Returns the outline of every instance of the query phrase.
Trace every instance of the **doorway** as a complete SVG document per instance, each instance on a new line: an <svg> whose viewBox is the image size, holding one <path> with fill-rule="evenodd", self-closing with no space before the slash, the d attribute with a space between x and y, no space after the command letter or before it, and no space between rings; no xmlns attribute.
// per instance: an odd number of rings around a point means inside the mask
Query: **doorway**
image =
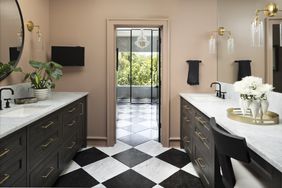
<svg viewBox="0 0 282 188"><path fill-rule="evenodd" d="M133 146L141 144L150 140L160 141L160 112L161 107L160 100L159 101L161 92L160 87L160 77L161 55L160 40L161 42L160 28L141 28L135 27L131 28L119 27L116 30L116 102L116 138Z"/></svg>
<svg viewBox="0 0 282 188"><path fill-rule="evenodd" d="M117 101L116 94L117 96L116 85L117 79L116 70L117 66L116 47L116 28L132 28L136 27L141 28L160 28L161 43L160 47L161 51L160 59L161 59L160 75L161 79L160 85L161 95L159 95L159 99L161 104L161 109L159 112L159 121L161 125L160 133L161 143L163 146L168 147L170 139L169 138L169 130L170 114L169 110L170 104L170 83L169 74L170 66L169 61L170 57L169 44L169 23L168 19L108 19L107 22L107 115L106 122L107 126L106 128L107 136L106 138L107 142L107 146L113 146L116 142L116 118L117 114L116 107Z"/></svg>

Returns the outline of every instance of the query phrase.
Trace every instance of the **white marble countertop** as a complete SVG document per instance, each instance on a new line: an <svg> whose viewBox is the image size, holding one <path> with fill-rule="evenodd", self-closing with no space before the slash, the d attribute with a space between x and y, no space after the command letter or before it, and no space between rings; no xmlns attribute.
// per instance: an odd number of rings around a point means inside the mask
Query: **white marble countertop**
<svg viewBox="0 0 282 188"><path fill-rule="evenodd" d="M230 133L236 135L246 138L247 143L248 147L281 172L282 172L282 121L280 116L280 124L278 125L267 126L253 125L242 123L232 120L227 117L227 109L233 107L239 107L239 103L230 99L219 99L215 97L211 94L196 94L180 93L181 98L182 97L194 106L199 110L203 112L206 116L211 117L215 117L217 124L223 128Z"/></svg>
<svg viewBox="0 0 282 188"><path fill-rule="evenodd" d="M44 101L40 101L36 103L20 105L13 105L12 108L7 109L0 111L0 115L16 109L19 108L26 106L30 106L45 107L31 115L24 117L0 117L0 139L26 126L34 122L39 119L44 117L49 114L85 96L89 94L86 92L52 92L52 93L49 99Z"/></svg>

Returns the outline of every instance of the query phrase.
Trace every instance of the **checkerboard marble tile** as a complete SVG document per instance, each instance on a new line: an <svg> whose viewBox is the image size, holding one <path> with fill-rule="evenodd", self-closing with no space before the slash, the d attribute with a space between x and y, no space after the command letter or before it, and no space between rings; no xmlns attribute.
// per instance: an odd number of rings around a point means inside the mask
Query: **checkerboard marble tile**
<svg viewBox="0 0 282 188"><path fill-rule="evenodd" d="M70 163L67 169L64 170L60 177L54 185L57 187L75 187L116 188L172 188L176 187L183 188L203 188L201 182L188 156L183 149L175 148L165 148L158 141L158 126L156 113L157 105L144 104L140 105L121 104L117 106L117 143L112 147L88 147L79 151Z"/></svg>
<svg viewBox="0 0 282 188"><path fill-rule="evenodd" d="M182 150L171 148L164 148L156 141L152 140L134 147L120 141L113 147L90 147L77 153L72 162L70 162L69 166L61 175L54 186L59 187L88 187L103 188L107 187L112 188L149 188L153 187L158 188L171 188L175 187L188 188L201 188L203 187L199 178L187 154Z"/></svg>

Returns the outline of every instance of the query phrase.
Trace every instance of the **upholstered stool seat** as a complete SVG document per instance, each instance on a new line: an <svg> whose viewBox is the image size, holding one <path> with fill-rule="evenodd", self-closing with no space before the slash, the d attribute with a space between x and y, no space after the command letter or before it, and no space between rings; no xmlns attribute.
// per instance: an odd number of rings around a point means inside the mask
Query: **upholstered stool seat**
<svg viewBox="0 0 282 188"><path fill-rule="evenodd" d="M242 163L236 160L232 159L231 160L231 161L235 177L236 181L234 188L253 188L251 187L258 188L267 188L266 184L265 177L262 177L262 174L260 174L255 170L248 165ZM259 170L258 168L257 170Z"/></svg>

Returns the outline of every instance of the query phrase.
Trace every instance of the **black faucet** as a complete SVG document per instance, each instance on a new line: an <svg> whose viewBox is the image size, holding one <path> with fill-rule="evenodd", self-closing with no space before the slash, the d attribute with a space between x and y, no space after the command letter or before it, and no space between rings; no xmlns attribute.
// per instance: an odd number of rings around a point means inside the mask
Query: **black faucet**
<svg viewBox="0 0 282 188"><path fill-rule="evenodd" d="M14 90L11 88L1 88L0 91L0 110L4 110L2 108L2 91L6 90L10 90L13 96L14 94Z"/></svg>
<svg viewBox="0 0 282 188"><path fill-rule="evenodd" d="M212 82L210 85L211 88L213 85L218 85L219 87L218 91L217 89L216 92L216 96L220 98L222 97L221 84L218 82Z"/></svg>

